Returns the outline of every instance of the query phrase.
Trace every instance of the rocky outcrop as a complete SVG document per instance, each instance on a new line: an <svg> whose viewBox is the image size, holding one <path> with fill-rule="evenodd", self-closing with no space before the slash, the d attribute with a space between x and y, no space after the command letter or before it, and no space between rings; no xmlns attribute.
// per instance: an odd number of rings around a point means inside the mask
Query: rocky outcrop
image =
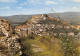
<svg viewBox="0 0 80 56"><path fill-rule="evenodd" d="M0 18L0 35L6 35L4 36L9 37L9 35L13 34L12 33L12 31L9 21L4 19Z"/></svg>
<svg viewBox="0 0 80 56"><path fill-rule="evenodd" d="M14 35L9 22L10 21L0 18L0 56L19 56L23 53L21 51L21 46L19 42L19 36L15 34Z"/></svg>

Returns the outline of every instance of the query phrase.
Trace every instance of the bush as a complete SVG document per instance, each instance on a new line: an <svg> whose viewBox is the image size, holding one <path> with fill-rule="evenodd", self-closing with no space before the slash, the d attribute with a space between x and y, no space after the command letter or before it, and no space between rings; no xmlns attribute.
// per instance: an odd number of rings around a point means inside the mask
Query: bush
<svg viewBox="0 0 80 56"><path fill-rule="evenodd" d="M22 56L33 56L31 48L31 45L27 42L28 38L26 37L22 38L21 39L22 51L23 55L22 53Z"/></svg>

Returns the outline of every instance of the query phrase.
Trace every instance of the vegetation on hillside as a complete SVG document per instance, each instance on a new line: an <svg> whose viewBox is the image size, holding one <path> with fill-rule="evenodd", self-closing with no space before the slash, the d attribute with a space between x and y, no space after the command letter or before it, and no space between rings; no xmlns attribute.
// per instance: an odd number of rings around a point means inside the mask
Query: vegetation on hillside
<svg viewBox="0 0 80 56"><path fill-rule="evenodd" d="M57 37L51 36L42 36L32 35L28 35L28 37L22 37L21 39L21 43L23 47L22 49L23 53L23 56L79 56L80 54L79 55L80 51L80 45L78 40L80 40L80 39L78 36L77 38L69 36L65 37L61 37L61 39L58 35Z"/></svg>

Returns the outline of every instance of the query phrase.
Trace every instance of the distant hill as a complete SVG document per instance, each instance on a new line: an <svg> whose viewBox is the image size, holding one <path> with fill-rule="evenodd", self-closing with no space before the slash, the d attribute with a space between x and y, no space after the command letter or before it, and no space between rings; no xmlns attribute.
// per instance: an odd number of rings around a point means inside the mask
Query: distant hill
<svg viewBox="0 0 80 56"><path fill-rule="evenodd" d="M14 15L12 16L7 16L1 17L8 20L9 20L11 24L13 27L18 25L24 22L32 17L31 15Z"/></svg>
<svg viewBox="0 0 80 56"><path fill-rule="evenodd" d="M54 18L58 18L62 20L70 21L71 24L79 24L80 26L80 12L66 12L64 13L56 13L52 14L52 13L48 15L50 15L54 17Z"/></svg>
<svg viewBox="0 0 80 56"><path fill-rule="evenodd" d="M63 13L53 13L47 14L53 16L54 18L63 20L70 21L71 24L75 24L80 25L80 12L67 12ZM24 22L32 17L32 15L15 15L11 16L5 16L1 18L8 19L9 20L13 27L14 26L20 24Z"/></svg>

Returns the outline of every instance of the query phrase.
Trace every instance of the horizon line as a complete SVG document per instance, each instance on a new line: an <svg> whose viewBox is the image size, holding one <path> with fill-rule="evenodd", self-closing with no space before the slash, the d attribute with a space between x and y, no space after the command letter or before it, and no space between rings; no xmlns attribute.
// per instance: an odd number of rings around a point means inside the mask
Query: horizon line
<svg viewBox="0 0 80 56"><path fill-rule="evenodd" d="M24 15L38 15L45 14L49 14L54 13L52 14L59 13L80 13L80 12L53 12L49 13L40 13L36 14L38 13L34 14L18 14L10 15L6 15L0 16L0 17L4 17L7 16L5 17L9 16L13 16Z"/></svg>

